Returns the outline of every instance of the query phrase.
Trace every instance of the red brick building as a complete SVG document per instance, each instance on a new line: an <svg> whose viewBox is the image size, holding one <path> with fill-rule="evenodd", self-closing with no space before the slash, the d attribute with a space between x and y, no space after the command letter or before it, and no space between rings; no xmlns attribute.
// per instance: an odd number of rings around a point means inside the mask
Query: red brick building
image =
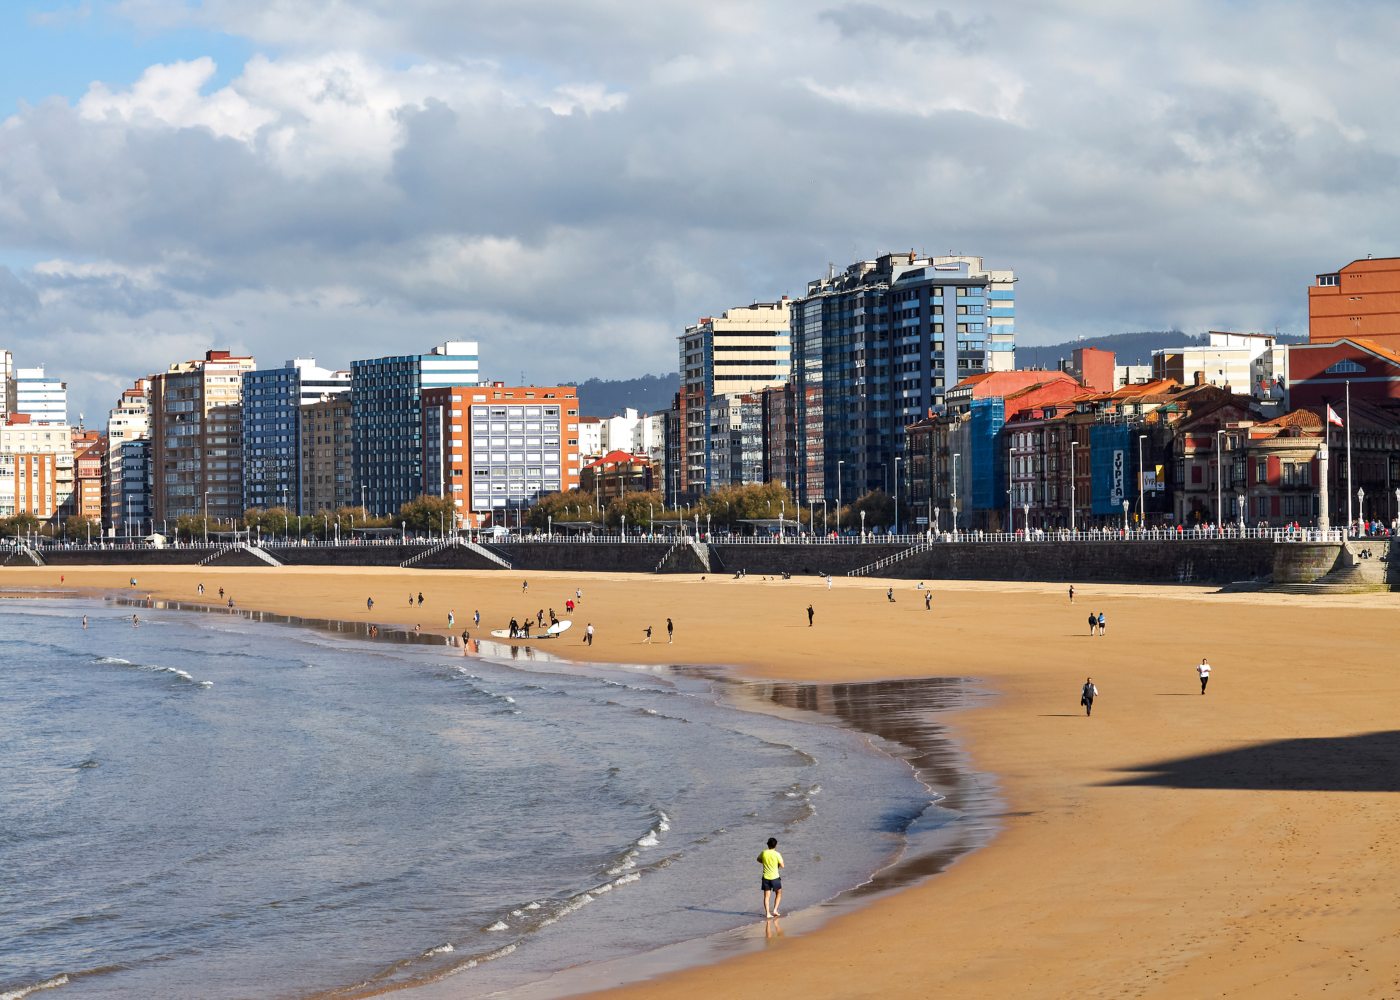
<svg viewBox="0 0 1400 1000"><path fill-rule="evenodd" d="M1391 351L1400 351L1400 258L1388 258L1355 260L1338 271L1316 275L1316 283L1308 288L1309 322L1309 339L1311 343L1326 343L1342 339L1367 339Z"/></svg>

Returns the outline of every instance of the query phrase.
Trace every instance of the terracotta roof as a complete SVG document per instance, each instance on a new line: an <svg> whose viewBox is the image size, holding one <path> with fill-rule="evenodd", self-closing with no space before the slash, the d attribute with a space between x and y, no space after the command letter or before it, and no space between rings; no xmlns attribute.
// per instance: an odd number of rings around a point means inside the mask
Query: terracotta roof
<svg viewBox="0 0 1400 1000"><path fill-rule="evenodd" d="M614 450L604 455L585 466L585 468L591 468L602 465L609 465L643 463L651 461L645 456L641 456L619 450Z"/></svg>
<svg viewBox="0 0 1400 1000"><path fill-rule="evenodd" d="M1317 413L1303 409L1297 409L1268 421L1263 422L1258 426L1265 427L1275 426L1280 427L1297 427L1301 429L1320 429L1323 423L1321 418Z"/></svg>
<svg viewBox="0 0 1400 1000"><path fill-rule="evenodd" d="M1400 353L1367 339L1357 338L1344 338L1396 364L1400 366Z"/></svg>
<svg viewBox="0 0 1400 1000"><path fill-rule="evenodd" d="M985 398L991 396L1007 396L1034 386L1060 382L1076 383L1072 376L1062 372L1039 370L1013 370L1009 371L986 372L970 376L960 381L953 389L970 388L973 398Z"/></svg>

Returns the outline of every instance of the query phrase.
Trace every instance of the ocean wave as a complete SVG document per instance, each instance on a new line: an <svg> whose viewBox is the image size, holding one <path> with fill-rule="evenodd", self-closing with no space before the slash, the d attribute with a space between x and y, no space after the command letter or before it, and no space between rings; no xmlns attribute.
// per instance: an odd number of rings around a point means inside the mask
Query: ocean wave
<svg viewBox="0 0 1400 1000"><path fill-rule="evenodd" d="M113 657L103 656L90 661L95 664L119 666L156 674L168 674L178 680L196 687L207 689L213 686L213 682L206 680L198 680L187 671L180 668L153 664L149 664L131 661L120 657Z"/></svg>
<svg viewBox="0 0 1400 1000"><path fill-rule="evenodd" d="M498 932L510 929L509 925L503 920L499 920L484 929L489 932Z"/></svg>
<svg viewBox="0 0 1400 1000"><path fill-rule="evenodd" d="M35 984L0 994L0 1000L21 1000L36 992L60 987L69 983L69 975L61 974L48 980Z"/></svg>
<svg viewBox="0 0 1400 1000"><path fill-rule="evenodd" d="M422 953L421 958L429 958L436 955L452 953L456 950L451 943L446 943L427 950Z"/></svg>
<svg viewBox="0 0 1400 1000"><path fill-rule="evenodd" d="M540 922L538 926L543 927L551 925L566 916L593 902L595 898L591 892L584 892L570 899L550 916Z"/></svg>

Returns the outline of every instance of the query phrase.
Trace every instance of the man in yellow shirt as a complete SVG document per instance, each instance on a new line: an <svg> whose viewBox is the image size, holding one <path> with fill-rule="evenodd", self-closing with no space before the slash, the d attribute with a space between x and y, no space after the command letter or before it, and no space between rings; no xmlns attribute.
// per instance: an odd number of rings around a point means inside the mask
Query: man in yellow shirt
<svg viewBox="0 0 1400 1000"><path fill-rule="evenodd" d="M766 918L781 916L780 905L782 891L781 880L781 870L784 866L783 858L776 849L778 840L770 837L767 842L767 848L758 855L757 860L762 866L761 886ZM770 909L769 901L770 891L772 895L772 904Z"/></svg>

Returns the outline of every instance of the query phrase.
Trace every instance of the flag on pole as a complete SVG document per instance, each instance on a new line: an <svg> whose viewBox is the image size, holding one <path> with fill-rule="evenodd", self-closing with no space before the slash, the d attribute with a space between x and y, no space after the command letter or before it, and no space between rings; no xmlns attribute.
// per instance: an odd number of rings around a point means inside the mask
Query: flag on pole
<svg viewBox="0 0 1400 1000"><path fill-rule="evenodd" d="M1341 427L1344 424L1341 418L1329 404L1326 408L1327 423Z"/></svg>

